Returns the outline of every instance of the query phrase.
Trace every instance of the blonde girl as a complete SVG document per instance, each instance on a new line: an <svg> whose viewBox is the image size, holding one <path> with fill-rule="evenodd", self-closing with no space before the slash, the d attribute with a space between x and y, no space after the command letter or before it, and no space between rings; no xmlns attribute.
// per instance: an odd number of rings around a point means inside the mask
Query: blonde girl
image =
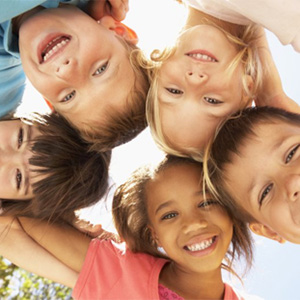
<svg viewBox="0 0 300 300"><path fill-rule="evenodd" d="M155 169L143 168L136 171L129 180L119 187L115 195L113 205L113 215L117 230L126 244L116 244L109 240L95 239L91 242L85 237L66 228L47 227L46 232L42 225L38 226L27 223L25 218L21 220L22 225L33 238L72 269L79 273L70 286L74 288L72 296L76 299L167 299L166 295L184 299L240 299L233 288L223 282L221 270L225 269L234 273L232 266L233 259L244 256L248 265L251 265L252 251L252 243L247 224L234 217L233 213L222 206L207 194L207 200L204 199L201 180L202 174L201 165L188 159L169 157Z"/></svg>
<svg viewBox="0 0 300 300"><path fill-rule="evenodd" d="M194 8L188 5L188 19L174 46L161 51L156 50L151 55L151 61L144 61L144 65L150 69L151 79L151 85L146 106L148 122L155 140L160 147L168 153L181 156L191 156L198 160L202 161L202 152L211 136L215 135L215 130L227 116L241 109L251 105L253 101L257 105L272 105L293 111L300 109L296 103L286 96L282 88L281 81L268 46L263 28L258 25L248 21L248 25L234 24Z"/></svg>

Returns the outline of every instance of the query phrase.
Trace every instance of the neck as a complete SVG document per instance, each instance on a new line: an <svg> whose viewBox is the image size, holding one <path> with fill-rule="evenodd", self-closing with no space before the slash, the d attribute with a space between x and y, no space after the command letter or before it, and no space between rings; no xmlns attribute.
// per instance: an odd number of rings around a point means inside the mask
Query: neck
<svg viewBox="0 0 300 300"><path fill-rule="evenodd" d="M21 26L24 22L26 20L33 15L40 11L44 9L44 7L40 6L38 6L24 13L19 15L14 18L13 18L12 22L13 26L13 33L17 35L19 34L19 30Z"/></svg>
<svg viewBox="0 0 300 300"><path fill-rule="evenodd" d="M183 269L175 263L171 262L164 267L160 275L159 282L185 299L195 299L219 300L223 299L224 295L224 284L222 280L221 267L216 270L200 273L189 271Z"/></svg>
<svg viewBox="0 0 300 300"><path fill-rule="evenodd" d="M184 29L187 29L194 26L205 24L210 25L210 24L214 24L234 35L237 35L241 29L242 28L244 28L244 26L232 23L218 19L214 17L199 10L197 10L191 7L188 8L188 13L187 20L185 24Z"/></svg>

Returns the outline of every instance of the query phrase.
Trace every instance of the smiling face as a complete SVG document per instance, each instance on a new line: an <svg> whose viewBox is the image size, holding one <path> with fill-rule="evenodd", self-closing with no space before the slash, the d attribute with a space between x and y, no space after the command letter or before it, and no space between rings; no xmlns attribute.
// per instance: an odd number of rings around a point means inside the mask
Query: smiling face
<svg viewBox="0 0 300 300"><path fill-rule="evenodd" d="M299 147L300 143L300 126L291 124L274 119L273 123L266 123L255 125L255 135L247 138L244 146L239 147L240 155L234 154L230 164L225 165L224 173L227 179L226 184L228 190L238 203L259 222L267 226L281 237L293 243L300 243L300 151Z"/></svg>
<svg viewBox="0 0 300 300"><path fill-rule="evenodd" d="M0 121L0 124L0 179L0 198L5 199L9 199L24 200L32 198L31 178L31 173L29 169L29 159L32 155L28 141L29 141L39 134L35 128L24 123L19 120Z"/></svg>
<svg viewBox="0 0 300 300"><path fill-rule="evenodd" d="M147 209L153 235L159 246L163 247L169 257L174 260L178 268L187 272L197 272L219 270L232 238L233 226L231 221L227 214L215 201L209 200L205 202L203 197L201 179L201 170L198 166L185 164L171 166L160 172L153 180L148 183L146 187Z"/></svg>
<svg viewBox="0 0 300 300"><path fill-rule="evenodd" d="M54 9L46 9L34 15L23 23L19 32L19 45L23 68L28 78L36 89L48 100L52 103L55 109L80 128L98 121L105 122L109 111L122 111L126 106L126 99L134 84L134 74L125 48L117 37L114 31L108 29L77 8L70 6Z"/></svg>
<svg viewBox="0 0 300 300"><path fill-rule="evenodd" d="M234 70L231 77L228 72L228 67L237 54L236 48L227 38L223 32L213 26L205 25L200 25L191 28L182 34L179 38L179 42L175 53L162 65L159 77L158 90L158 94L161 117L162 128L165 135L176 148L184 151L186 147L190 147L203 149L209 138L213 135L216 128L225 117L246 105L247 100L243 93L242 82L241 78L242 74L241 64Z"/></svg>

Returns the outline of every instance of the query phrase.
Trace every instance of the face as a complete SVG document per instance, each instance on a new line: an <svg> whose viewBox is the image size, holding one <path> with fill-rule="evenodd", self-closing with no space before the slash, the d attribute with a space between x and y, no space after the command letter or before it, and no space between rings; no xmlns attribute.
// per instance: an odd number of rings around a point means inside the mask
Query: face
<svg viewBox="0 0 300 300"><path fill-rule="evenodd" d="M232 232L233 228L232 223L226 212L215 201L211 200L204 201L201 185L201 171L198 166L186 165L177 165L160 172L147 186L146 192L147 200L147 207L153 235L157 240L159 246L163 247L169 257L175 262L177 267L185 272L197 272L219 270L232 238Z"/></svg>
<svg viewBox="0 0 300 300"><path fill-rule="evenodd" d="M199 25L188 30L180 36L178 46L174 55L163 64L159 78L158 91L159 102L161 114L161 120L164 133L175 146L183 151L187 147L202 149L213 134L216 128L225 117L241 108L245 105L246 100L243 94L241 78L242 71L240 64L230 77L227 68L237 54L237 50L228 40L222 31L212 26L206 25Z"/></svg>
<svg viewBox="0 0 300 300"><path fill-rule="evenodd" d="M35 128L24 123L19 120L12 120L8 121L0 121L0 159L1 163L0 172L0 198L5 199L9 199L24 200L32 198L31 177L31 173L29 169L29 159L32 155L28 141L29 141L39 134Z"/></svg>
<svg viewBox="0 0 300 300"><path fill-rule="evenodd" d="M256 136L248 138L245 143L240 149L240 155L234 155L232 162L225 167L225 175L228 179L226 183L229 191L234 197L237 202L259 222L269 227L281 237L293 243L300 243L300 152L299 148L300 142L300 126L288 124L275 120L274 123L256 125L254 129Z"/></svg>
<svg viewBox="0 0 300 300"><path fill-rule="evenodd" d="M28 78L36 89L47 99L51 102L55 109L79 128L92 125L96 122L105 122L107 114L112 110L121 112L125 108L128 95L134 84L134 74L124 47L116 36L115 32L106 28L111 24L107 21L109 17L103 19L104 25L100 24L77 8L70 6L54 9L46 9L26 20L22 25L19 32L19 44L21 57L24 70Z"/></svg>

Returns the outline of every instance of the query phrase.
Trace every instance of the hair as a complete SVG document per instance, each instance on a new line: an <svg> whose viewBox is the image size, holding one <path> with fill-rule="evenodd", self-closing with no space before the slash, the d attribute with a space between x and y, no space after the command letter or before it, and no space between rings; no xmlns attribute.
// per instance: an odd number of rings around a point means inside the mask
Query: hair
<svg viewBox="0 0 300 300"><path fill-rule="evenodd" d="M204 165L204 176L206 185L210 191L216 197L225 205L229 207L238 211L241 218L250 222L255 221L255 219L248 213L235 201L234 196L229 193L227 189L226 182L228 179L226 172L226 166L232 163L233 157L235 155L240 155L240 150L242 146L246 146L251 138L256 136L255 131L256 125L263 124L268 124L272 123L276 120L300 126L300 115L277 108L271 107L252 107L243 110L228 118L228 119L221 127L214 140L211 141L206 150Z"/></svg>
<svg viewBox="0 0 300 300"><path fill-rule="evenodd" d="M119 37L118 38L127 51L128 57L130 61L135 77L134 85L126 100L126 111L120 111L122 112L115 111L109 112L107 117L108 119L104 124L100 121L93 125L93 127L90 126L81 132L84 139L91 143L94 150L103 151L109 150L115 147L128 142L134 138L147 127L145 112L145 107L147 92L149 88L149 80L147 70L140 66L138 58L140 55L141 50L137 48L134 44Z"/></svg>
<svg viewBox="0 0 300 300"><path fill-rule="evenodd" d="M229 76L231 76L236 68L242 63L243 69L242 84L244 92L249 97L249 103L254 99L257 92L261 89L262 69L256 44L259 28L256 24L245 26L239 25L226 30L219 25L216 19L210 16L203 18L202 23L214 26L223 32L231 43L233 43L237 49L238 53L237 54L227 69ZM191 148L183 150L177 148L165 134L162 127L159 105L158 85L161 69L165 62L174 55L177 47L176 43L174 47L168 47L162 51L154 50L151 55L151 59L147 59L145 56L140 59L143 66L149 69L151 86L150 86L147 98L146 107L146 113L147 121L156 144L164 151L170 154L184 157L189 156L199 161L203 161L202 153L199 149ZM248 86L247 75L250 75L253 80L253 85L250 91ZM246 107L248 103L244 106Z"/></svg>
<svg viewBox="0 0 300 300"><path fill-rule="evenodd" d="M113 217L116 228L121 238L126 242L129 249L134 252L141 252L160 257L167 258L158 250L157 245L152 236L149 226L149 220L147 212L147 195L146 188L148 183L156 177L159 173L168 168L173 166L186 164L190 165L194 165L202 169L202 164L189 158L183 158L169 155L154 169L148 166L137 169L127 181L116 189L113 201ZM235 259L244 256L248 267L251 267L252 257L252 239L246 222L236 218L234 212L224 207L225 211L227 212L233 223L233 235L231 243L231 247L228 251L225 259L227 264L222 264L222 267L236 275L232 268L232 264Z"/></svg>
<svg viewBox="0 0 300 300"><path fill-rule="evenodd" d="M34 156L29 160L31 170L37 178L37 182L32 185L34 197L30 200L26 201L22 201L2 200L2 208L5 215L36 217L50 221L65 221L71 224L75 217L74 211L93 204L100 200L106 193L109 187L108 180L108 170L111 157L111 151L101 152L90 150L91 146L81 136L78 130L72 127L65 118L57 114L52 114L43 116L37 115L32 126L36 126L41 134L32 141L31 150Z"/></svg>

